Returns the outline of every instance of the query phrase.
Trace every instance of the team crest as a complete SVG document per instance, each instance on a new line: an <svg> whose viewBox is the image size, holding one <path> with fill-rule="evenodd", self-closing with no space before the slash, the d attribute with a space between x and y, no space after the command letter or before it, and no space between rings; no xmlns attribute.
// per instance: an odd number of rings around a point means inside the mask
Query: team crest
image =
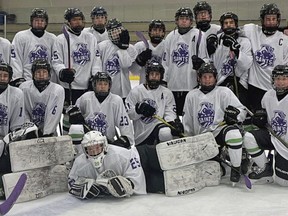
<svg viewBox="0 0 288 216"><path fill-rule="evenodd" d="M111 77L115 76L116 74L120 73L120 69L119 56L116 54L115 54L109 59L108 59L105 65L105 68L107 72L108 72Z"/></svg>
<svg viewBox="0 0 288 216"><path fill-rule="evenodd" d="M94 115L90 117L86 120L86 121L89 126L94 130L101 132L102 134L106 134L107 131L108 123L106 119L106 115L100 112L96 112L92 114Z"/></svg>
<svg viewBox="0 0 288 216"><path fill-rule="evenodd" d="M183 66L183 65L188 63L189 59L189 53L188 51L189 45L188 45L184 43L181 43L177 44L177 49L172 51L172 63L174 63L179 67Z"/></svg>
<svg viewBox="0 0 288 216"><path fill-rule="evenodd" d="M222 65L221 72L220 70L221 75L225 76L227 77L233 73L233 68L234 68L236 64L236 60L234 59L232 59L229 57L228 56Z"/></svg>
<svg viewBox="0 0 288 216"><path fill-rule="evenodd" d="M45 115L46 105L43 103L36 103L36 104L32 110L32 122L36 124L38 126L42 124L43 122L44 124Z"/></svg>
<svg viewBox="0 0 288 216"><path fill-rule="evenodd" d="M0 104L0 125L6 126L7 124L8 126L8 107L3 104Z"/></svg>
<svg viewBox="0 0 288 216"><path fill-rule="evenodd" d="M148 104L156 109L156 114L157 112L157 106L156 101L153 100L149 98L145 98L140 102L142 103L144 102ZM142 116L140 119L143 123L147 124L153 121L155 119L152 117L146 117Z"/></svg>
<svg viewBox="0 0 288 216"><path fill-rule="evenodd" d="M287 125L286 114L284 112L280 111L274 111L274 115L272 119L271 120L271 125L273 130L277 136L281 136L286 135L287 131Z"/></svg>
<svg viewBox="0 0 288 216"><path fill-rule="evenodd" d="M260 50L257 50L254 55L255 55L255 59L258 64L259 64L261 68L265 68L269 66L271 67L273 66L276 59L274 52L274 48L268 45L264 45L266 44L262 45L261 46Z"/></svg>
<svg viewBox="0 0 288 216"><path fill-rule="evenodd" d="M47 61L48 57L47 47L46 47L42 45L36 45L34 50L30 51L29 55L28 55L29 57L29 61L31 65L35 60L40 59L46 59Z"/></svg>
<svg viewBox="0 0 288 216"><path fill-rule="evenodd" d="M213 108L213 104L212 104L208 102L205 102L201 104L201 108L198 113L198 121L200 125L204 128L207 128L214 122L215 112Z"/></svg>
<svg viewBox="0 0 288 216"><path fill-rule="evenodd" d="M87 47L89 45L82 43L77 43L77 48L72 53L73 62L79 65L83 66L88 62L91 60L90 57L90 52Z"/></svg>

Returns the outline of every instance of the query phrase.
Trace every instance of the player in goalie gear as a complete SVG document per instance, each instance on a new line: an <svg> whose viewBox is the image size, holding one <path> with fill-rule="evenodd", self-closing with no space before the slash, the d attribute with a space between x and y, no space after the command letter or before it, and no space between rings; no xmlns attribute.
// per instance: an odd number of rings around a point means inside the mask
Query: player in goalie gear
<svg viewBox="0 0 288 216"><path fill-rule="evenodd" d="M69 193L80 199L88 199L101 196L128 197L134 194L146 194L146 186L144 174L140 163L140 159L137 150L133 147L129 150L124 148L108 144L106 137L97 131L90 131L84 135L81 143L84 153L77 157L69 174Z"/></svg>

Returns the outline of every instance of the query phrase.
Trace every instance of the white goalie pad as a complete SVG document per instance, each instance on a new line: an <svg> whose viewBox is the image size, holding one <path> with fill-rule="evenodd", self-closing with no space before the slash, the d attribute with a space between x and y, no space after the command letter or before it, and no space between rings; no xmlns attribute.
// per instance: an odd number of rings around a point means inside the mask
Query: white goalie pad
<svg viewBox="0 0 288 216"><path fill-rule="evenodd" d="M9 196L16 184L19 178L22 173L27 173L27 180L22 192L16 202L23 202L31 200L38 199L57 192L63 192L68 191L68 176L69 172L64 165L57 165L55 166L36 169L23 172L11 173L3 175L2 180L3 178L3 183L6 197Z"/></svg>
<svg viewBox="0 0 288 216"><path fill-rule="evenodd" d="M221 176L220 167L219 163L215 161L205 161L200 163L199 163L172 170L168 170L164 171L165 191L166 196L176 196L190 194L195 192L205 187L210 186L215 186L220 184L220 180Z"/></svg>
<svg viewBox="0 0 288 216"><path fill-rule="evenodd" d="M218 146L212 133L208 132L203 134L187 137L176 139L169 141L160 143L156 145L156 149L160 165L162 170L168 170L177 168L204 161L210 159L214 157L219 153Z"/></svg>
<svg viewBox="0 0 288 216"><path fill-rule="evenodd" d="M13 172L15 172L33 169L61 164L71 161L74 157L74 151L71 138L70 136L61 136L59 137L53 137L41 138L19 141L10 143L9 146L11 164L11 168Z"/></svg>

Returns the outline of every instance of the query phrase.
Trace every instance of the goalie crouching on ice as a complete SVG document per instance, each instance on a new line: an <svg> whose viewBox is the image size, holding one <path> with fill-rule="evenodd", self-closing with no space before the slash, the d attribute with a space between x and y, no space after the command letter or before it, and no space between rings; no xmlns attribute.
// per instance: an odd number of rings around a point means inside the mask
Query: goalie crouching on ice
<svg viewBox="0 0 288 216"><path fill-rule="evenodd" d="M129 150L125 148L113 145L109 145L107 142L106 136L102 135L101 132L95 131L90 131L84 135L81 143L84 153L77 157L69 174L69 193L80 199L89 199L106 196L123 197L128 197L135 193L136 194L146 194L145 179L137 150L133 147Z"/></svg>

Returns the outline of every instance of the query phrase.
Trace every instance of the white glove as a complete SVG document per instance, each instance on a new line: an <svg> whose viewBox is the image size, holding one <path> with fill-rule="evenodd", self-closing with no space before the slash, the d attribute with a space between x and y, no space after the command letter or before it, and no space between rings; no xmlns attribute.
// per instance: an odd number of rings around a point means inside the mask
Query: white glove
<svg viewBox="0 0 288 216"><path fill-rule="evenodd" d="M124 177L120 176L115 176L117 177L113 177L108 180L107 187L108 191L115 197L128 197L132 195L133 193L133 183L128 179Z"/></svg>

